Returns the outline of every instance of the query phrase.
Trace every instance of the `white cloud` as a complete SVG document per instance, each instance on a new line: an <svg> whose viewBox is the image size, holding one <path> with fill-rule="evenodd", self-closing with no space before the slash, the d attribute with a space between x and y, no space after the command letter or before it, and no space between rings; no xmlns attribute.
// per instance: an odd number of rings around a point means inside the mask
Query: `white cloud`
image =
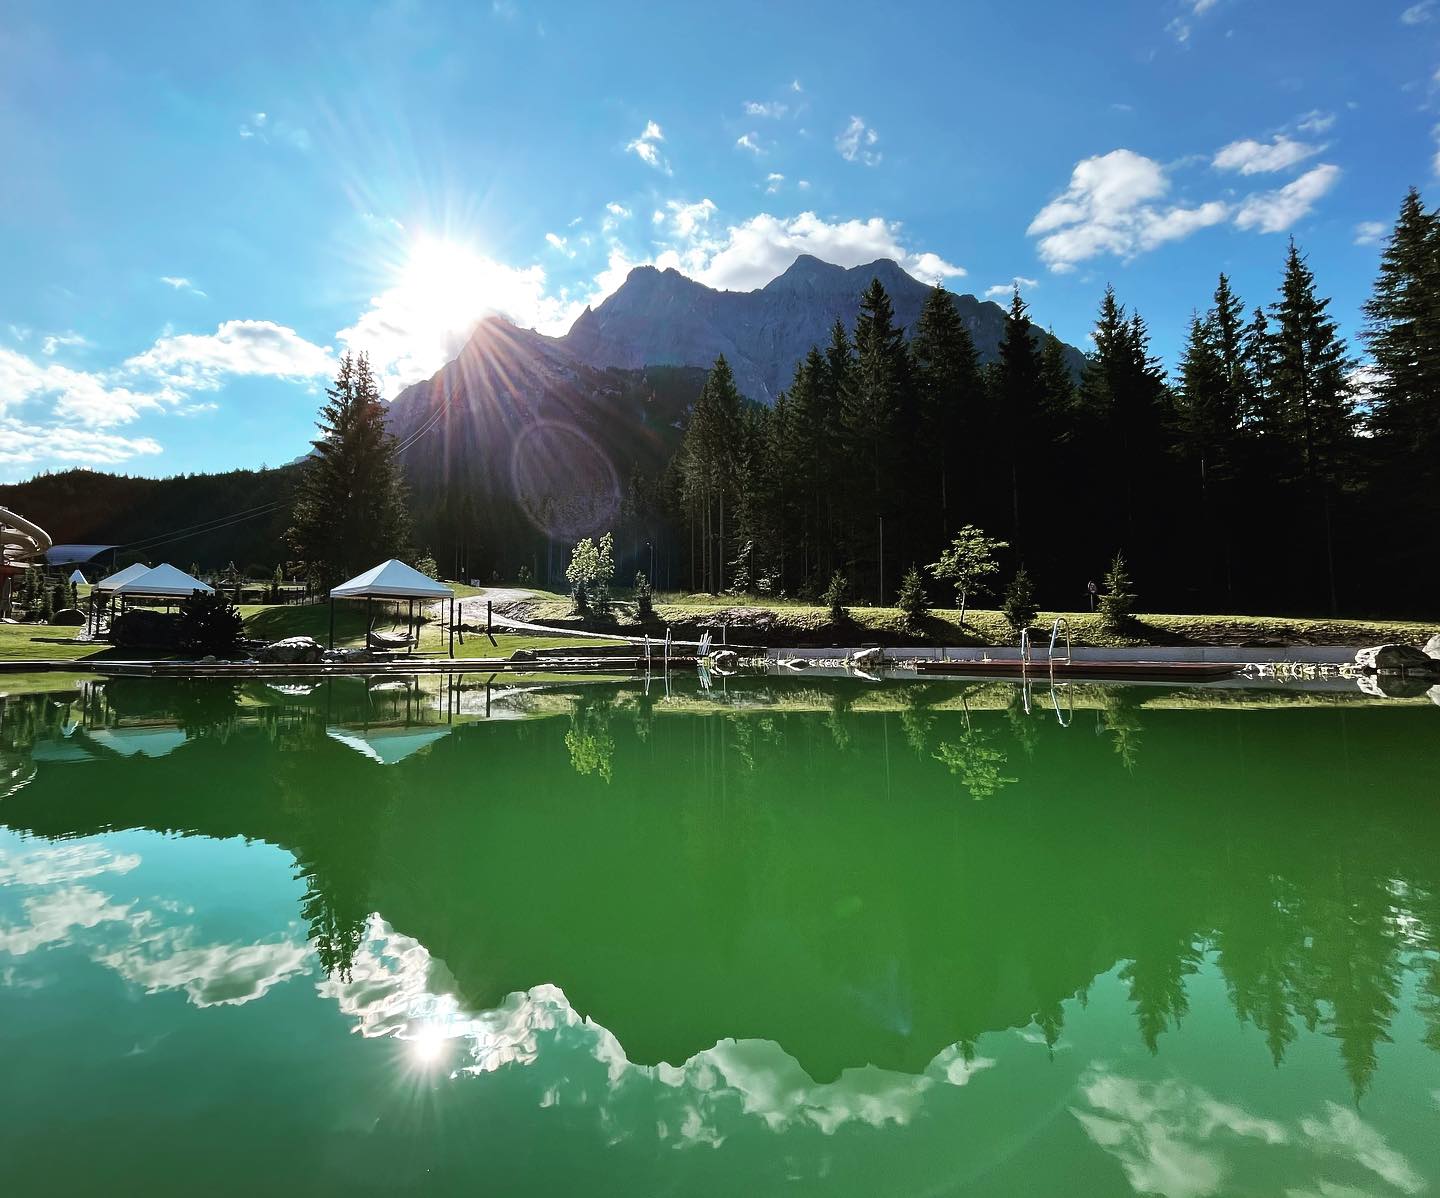
<svg viewBox="0 0 1440 1198"><path fill-rule="evenodd" d="M641 134L626 145L626 151L634 153L644 162L668 175L672 173L669 164L660 151L659 146L665 139L660 126L654 120L649 120Z"/></svg>
<svg viewBox="0 0 1440 1198"><path fill-rule="evenodd" d="M804 90L801 83L798 78L791 81L790 88L793 93L802 93Z"/></svg>
<svg viewBox="0 0 1440 1198"><path fill-rule="evenodd" d="M1296 126L1301 132L1317 136L1329 131L1334 125L1337 119L1335 113L1327 113L1317 108L1299 117Z"/></svg>
<svg viewBox="0 0 1440 1198"><path fill-rule="evenodd" d="M305 129L283 120L274 119L267 112L256 112L240 125L239 136L243 139L253 139L265 143L275 142L285 144L302 151L310 150L311 138Z"/></svg>
<svg viewBox="0 0 1440 1198"><path fill-rule="evenodd" d="M194 285L188 278L176 276L160 276L159 281L177 291L187 291L199 297L206 298L206 293Z"/></svg>
<svg viewBox="0 0 1440 1198"><path fill-rule="evenodd" d="M1031 290L1039 286L1038 280L1016 275L1010 282L991 286L986 289L985 298L993 300L1009 299L1013 291L1017 289L1023 292Z"/></svg>
<svg viewBox="0 0 1440 1198"><path fill-rule="evenodd" d="M1197 230L1222 222L1230 214L1227 205L1215 200L1194 207L1164 206L1158 203L1170 188L1162 165L1124 148L1086 159L1075 165L1067 190L1040 210L1027 229L1028 235L1041 237L1037 249L1043 261L1055 272L1072 270L1076 263L1107 253L1128 259L1168 241L1180 239Z"/></svg>
<svg viewBox="0 0 1440 1198"><path fill-rule="evenodd" d="M0 416L10 407L37 400L52 400L57 415L64 419L77 419L93 425L107 426L132 421L143 411L157 409L178 399L178 395L166 387L154 393L141 393L99 374L75 370L51 363L41 364L15 351L0 349Z"/></svg>
<svg viewBox="0 0 1440 1198"><path fill-rule="evenodd" d="M777 172L770 172L766 178L766 185L765 190L766 194L775 194L780 188L784 181L785 176Z"/></svg>
<svg viewBox="0 0 1440 1198"><path fill-rule="evenodd" d="M1255 229L1263 233L1272 233L1286 230L1312 210L1315 203L1336 185L1342 173L1339 167L1327 163L1315 167L1290 183L1279 189L1250 196L1243 201L1235 215L1235 224L1242 229Z"/></svg>
<svg viewBox="0 0 1440 1198"><path fill-rule="evenodd" d="M1433 0L1420 0L1420 2L1412 5L1403 10L1399 19L1402 24L1415 26L1433 20L1435 4Z"/></svg>
<svg viewBox="0 0 1440 1198"><path fill-rule="evenodd" d="M1215 156L1211 164L1217 169L1238 171L1243 176L1284 170L1319 152L1321 147L1294 140L1280 133L1268 144L1249 139L1236 141L1224 146Z"/></svg>
<svg viewBox="0 0 1440 1198"><path fill-rule="evenodd" d="M162 445L151 436L133 438L65 425L35 425L0 416L0 466L25 466L28 472L45 465L76 464L99 466L116 465L138 456L156 455L162 452Z"/></svg>
<svg viewBox="0 0 1440 1198"><path fill-rule="evenodd" d="M877 132L872 128L859 116L852 116L845 129L836 137L835 144L837 149L846 161L859 162L868 166L877 165L881 160L881 153L874 149L879 139Z"/></svg>
<svg viewBox="0 0 1440 1198"><path fill-rule="evenodd" d="M753 133L747 133L739 137L735 143L736 148L740 148L750 151L758 156L764 152L758 141L757 136Z"/></svg>
<svg viewBox="0 0 1440 1198"><path fill-rule="evenodd" d="M54 356L58 349L69 347L82 347L90 344L86 338L76 332L71 331L61 334L46 335L42 340L41 352L46 356Z"/></svg>
<svg viewBox="0 0 1440 1198"><path fill-rule="evenodd" d="M916 252L903 244L901 224L879 218L829 222L808 211L797 216L786 219L763 213L726 228L724 235L711 235L697 220L688 236L682 233L678 222L673 226L676 235L669 247L656 258L656 265L673 266L706 285L728 290L749 290L762 286L789 267L799 254L808 254L845 267L867 264L880 258L892 258L918 279L934 283L966 273L932 252ZM713 208L711 204L703 220L708 223Z"/></svg>
<svg viewBox="0 0 1440 1198"><path fill-rule="evenodd" d="M611 233L618 228L620 222L631 219L632 210L619 202L611 202L606 205L606 214L601 223L601 230L605 233Z"/></svg>
<svg viewBox="0 0 1440 1198"><path fill-rule="evenodd" d="M800 179L796 185L799 190L808 190L812 187L810 181L806 179Z"/></svg>
<svg viewBox="0 0 1440 1198"><path fill-rule="evenodd" d="M577 252L568 248L567 239L553 232L547 232L545 235L546 242L554 249L570 258L574 258Z"/></svg>
<svg viewBox="0 0 1440 1198"><path fill-rule="evenodd" d="M788 111L788 105L777 102L766 102L746 101L742 107L746 115L768 119L778 119L784 116Z"/></svg>
<svg viewBox="0 0 1440 1198"><path fill-rule="evenodd" d="M130 371L158 379L171 387L186 390L216 390L223 375L258 375L297 380L332 375L335 363L330 351L301 338L293 329L269 321L232 320L221 323L214 334L179 334L160 338L150 349L126 361L125 366Z"/></svg>
<svg viewBox="0 0 1440 1198"><path fill-rule="evenodd" d="M1182 45L1188 41L1192 31L1191 19L1203 16L1218 5L1219 0L1181 0L1182 13L1167 24L1166 30Z"/></svg>
<svg viewBox="0 0 1440 1198"><path fill-rule="evenodd" d="M667 201L666 207L674 234L685 241L693 238L702 226L707 224L717 209L713 201L705 198L695 203L688 203L676 200Z"/></svg>
<svg viewBox="0 0 1440 1198"><path fill-rule="evenodd" d="M1378 245L1384 238L1387 232L1387 227L1383 222L1375 221L1367 221L1356 224L1354 231L1354 245Z"/></svg>

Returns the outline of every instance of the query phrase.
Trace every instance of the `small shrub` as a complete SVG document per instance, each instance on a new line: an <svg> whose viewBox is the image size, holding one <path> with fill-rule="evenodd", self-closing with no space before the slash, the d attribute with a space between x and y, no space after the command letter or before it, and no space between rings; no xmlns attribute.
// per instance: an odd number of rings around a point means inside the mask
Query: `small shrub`
<svg viewBox="0 0 1440 1198"><path fill-rule="evenodd" d="M241 637L242 625L240 614L227 596L218 591L212 594L196 592L182 602L179 609L179 642L182 649L196 653L213 654L229 653Z"/></svg>
<svg viewBox="0 0 1440 1198"><path fill-rule="evenodd" d="M1137 597L1133 591L1133 583L1121 552L1117 552L1104 579L1104 592L1099 601L1102 628L1111 631L1119 631L1128 625L1132 619Z"/></svg>
<svg viewBox="0 0 1440 1198"><path fill-rule="evenodd" d="M1034 622L1038 611L1034 591L1033 581L1023 566L1018 569L1006 591L1001 610L1012 630L1016 632Z"/></svg>
<svg viewBox="0 0 1440 1198"><path fill-rule="evenodd" d="M634 593L638 618L642 621L647 621L654 617L653 588L645 573L642 571L637 573L634 585Z"/></svg>
<svg viewBox="0 0 1440 1198"><path fill-rule="evenodd" d="M930 607L920 570L913 564L904 576L896 603L897 608L903 613L905 627L912 632L921 630L929 613Z"/></svg>
<svg viewBox="0 0 1440 1198"><path fill-rule="evenodd" d="M843 573L837 570L833 574L821 597L822 601L828 609L831 621L837 623L844 621L849 617L844 605L848 590L848 582Z"/></svg>
<svg viewBox="0 0 1440 1198"><path fill-rule="evenodd" d="M438 581L440 572L438 564L431 551L427 550L415 557L413 565L416 570L427 577Z"/></svg>
<svg viewBox="0 0 1440 1198"><path fill-rule="evenodd" d="M517 583L521 586L527 587L533 585L533 574L529 565L522 565L519 569L517 576Z"/></svg>

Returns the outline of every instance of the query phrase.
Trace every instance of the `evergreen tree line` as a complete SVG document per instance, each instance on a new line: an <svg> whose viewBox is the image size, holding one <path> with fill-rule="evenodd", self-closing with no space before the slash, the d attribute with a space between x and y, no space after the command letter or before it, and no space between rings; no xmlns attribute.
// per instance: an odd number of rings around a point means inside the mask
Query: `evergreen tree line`
<svg viewBox="0 0 1440 1198"><path fill-rule="evenodd" d="M836 322L827 345L813 347L771 409L743 400L723 356L709 373L670 471L652 487L663 501L627 512L645 542L673 539L682 564L668 582L698 590L818 596L837 570L846 577L855 603L892 603L910 566L935 559L962 525L974 525L1009 542L1012 568L1027 568L1043 605L1073 609L1119 551L1149 601L1185 609L1398 612L1422 607L1421 568L1434 557L1440 406L1440 218L1411 191L1384 252L1363 335L1374 365L1359 371L1304 255L1291 241L1276 297L1249 309L1222 273L1207 307L1195 313L1173 378L1152 355L1146 321L1106 288L1083 372L1075 380L1057 339L1035 328L1018 291L1012 298L997 361L983 365L947 291L933 291L908 342L878 279L866 290L853 331Z"/></svg>

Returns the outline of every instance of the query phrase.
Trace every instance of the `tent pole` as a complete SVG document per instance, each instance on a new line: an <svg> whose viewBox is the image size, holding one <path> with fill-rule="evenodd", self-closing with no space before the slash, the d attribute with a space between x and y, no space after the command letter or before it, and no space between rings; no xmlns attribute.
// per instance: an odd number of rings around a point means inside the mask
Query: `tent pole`
<svg viewBox="0 0 1440 1198"><path fill-rule="evenodd" d="M455 600L453 594L450 599L449 632L449 655L453 660L454 656L455 620Z"/></svg>
<svg viewBox="0 0 1440 1198"><path fill-rule="evenodd" d="M335 600L333 594L330 596L329 631L329 648L333 651L335 644Z"/></svg>

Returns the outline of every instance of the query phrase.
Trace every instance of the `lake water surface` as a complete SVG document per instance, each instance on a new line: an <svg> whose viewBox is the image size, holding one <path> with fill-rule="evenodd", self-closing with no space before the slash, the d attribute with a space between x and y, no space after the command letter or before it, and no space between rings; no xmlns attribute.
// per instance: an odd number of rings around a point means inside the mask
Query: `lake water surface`
<svg viewBox="0 0 1440 1198"><path fill-rule="evenodd" d="M188 1193L698 1195L1416 1195L1440 1186L1440 711L1433 704L1088 687L1026 695L1017 687L730 679L709 693L687 683L551 683L476 679L298 684L93 680L0 699L0 1186L3 1194Z"/></svg>

